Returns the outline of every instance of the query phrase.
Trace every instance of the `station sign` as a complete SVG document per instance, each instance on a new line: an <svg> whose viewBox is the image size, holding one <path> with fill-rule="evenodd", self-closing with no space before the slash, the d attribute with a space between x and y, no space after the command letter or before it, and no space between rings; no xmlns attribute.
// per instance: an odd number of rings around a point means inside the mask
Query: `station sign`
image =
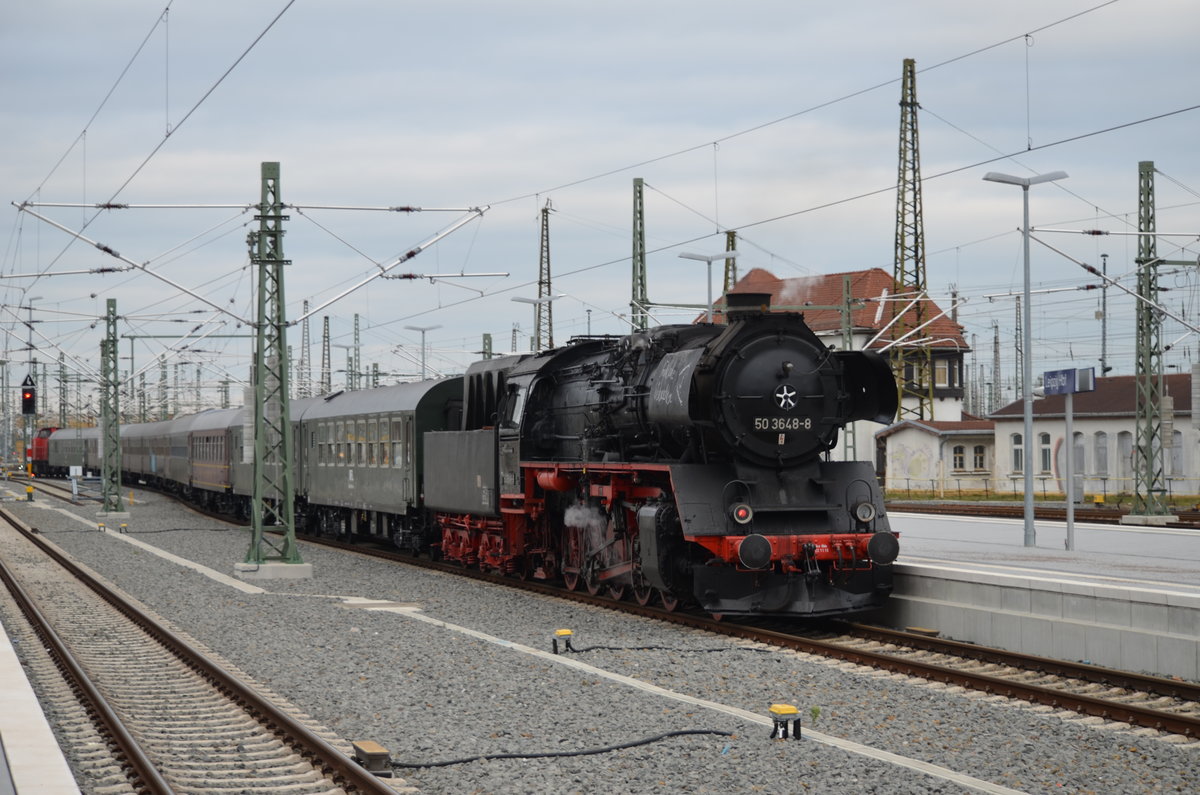
<svg viewBox="0 0 1200 795"><path fill-rule="evenodd" d="M1069 369L1050 371L1045 371L1043 375L1043 389L1045 395L1069 394L1094 391L1095 387L1094 367L1083 369Z"/></svg>

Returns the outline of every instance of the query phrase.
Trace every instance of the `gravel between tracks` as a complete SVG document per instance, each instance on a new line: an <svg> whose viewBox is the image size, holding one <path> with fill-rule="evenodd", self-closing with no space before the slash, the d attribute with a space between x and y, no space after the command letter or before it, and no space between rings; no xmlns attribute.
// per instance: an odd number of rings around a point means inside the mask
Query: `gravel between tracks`
<svg viewBox="0 0 1200 795"><path fill-rule="evenodd" d="M424 792L856 792L917 793L969 791L959 785L813 741L770 741L768 727L668 699L401 615L352 608L336 597L356 597L416 605L426 616L547 652L555 628L572 628L575 647L623 647L572 654L571 659L765 717L771 702L794 703L809 728L1018 790L1076 792L1192 792L1200 790L1200 747L1048 712L778 650L763 651L730 639L304 544L301 553L315 567L314 579L257 581L269 594L246 594L64 517L48 496L34 504L8 503L25 521L141 601L350 740L371 739L387 747L397 761L442 761L487 754L564 752L605 747L676 730L711 729L735 736L691 735L597 755L486 761L397 771ZM132 537L228 575L247 552L248 532L193 513L157 495L138 493L128 521ZM95 506L68 508L95 523Z"/></svg>

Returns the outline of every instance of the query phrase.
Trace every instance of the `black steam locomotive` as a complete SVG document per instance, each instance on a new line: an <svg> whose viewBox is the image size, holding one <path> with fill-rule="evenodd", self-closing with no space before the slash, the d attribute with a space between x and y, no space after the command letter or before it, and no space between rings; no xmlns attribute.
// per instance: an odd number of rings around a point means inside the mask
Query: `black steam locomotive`
<svg viewBox="0 0 1200 795"><path fill-rule="evenodd" d="M578 339L553 351L479 361L460 377L292 400L290 419L296 441L296 525L310 533L392 541L396 546L519 576L562 580L569 586L673 607L686 602L718 614L820 616L872 609L890 593L898 544L888 525L880 490L869 463L824 461L844 425L860 419L888 422L896 411L897 389L888 365L874 353L830 350L796 314L768 314L765 294L728 295L728 325L670 325L627 336ZM253 481L247 410L212 410L153 423L122 425L122 475L128 482L152 485L208 507L247 517ZM54 475L100 466L97 429L45 429L48 442L34 469Z"/></svg>
<svg viewBox="0 0 1200 795"><path fill-rule="evenodd" d="M844 425L857 420L889 421L896 411L897 391L889 365L875 353L830 350L796 314L766 313L766 294L728 295L728 325L668 325L624 337L580 340L541 355L480 361L465 374L463 430L426 434L425 504L440 529L440 551L446 558L529 576L562 577L568 586L649 602L656 594L669 609L685 600L716 614L817 616L872 609L890 593L898 543L887 522L880 490L869 463L823 461Z"/></svg>

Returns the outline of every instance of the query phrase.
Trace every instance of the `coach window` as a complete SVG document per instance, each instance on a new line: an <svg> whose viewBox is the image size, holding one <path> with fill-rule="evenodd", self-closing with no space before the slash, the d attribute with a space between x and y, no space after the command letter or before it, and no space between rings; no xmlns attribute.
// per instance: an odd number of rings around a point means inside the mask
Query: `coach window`
<svg viewBox="0 0 1200 795"><path fill-rule="evenodd" d="M379 446L378 450L379 460L379 466L384 467L390 466L390 447L389 422L385 419L381 419L378 424L379 426Z"/></svg>
<svg viewBox="0 0 1200 795"><path fill-rule="evenodd" d="M402 434L401 420L392 420L390 424L392 428L390 432L392 448L392 463L394 467L400 467L403 465Z"/></svg>
<svg viewBox="0 0 1200 795"><path fill-rule="evenodd" d="M953 447L953 470L963 470L965 467L965 446L961 445L957 445Z"/></svg>
<svg viewBox="0 0 1200 795"><path fill-rule="evenodd" d="M367 428L367 466L376 466L376 451L378 440L378 424L376 420L369 420Z"/></svg>
<svg viewBox="0 0 1200 795"><path fill-rule="evenodd" d="M356 424L356 443L357 447L355 459L358 465L362 466L366 464L366 424L364 420L359 420Z"/></svg>
<svg viewBox="0 0 1200 795"><path fill-rule="evenodd" d="M404 448L405 456L404 460L406 467L411 467L413 454L413 418L410 416L405 418L405 443Z"/></svg>
<svg viewBox="0 0 1200 795"><path fill-rule="evenodd" d="M1023 440L1021 434L1014 433L1010 437L1012 452L1012 472L1023 472Z"/></svg>
<svg viewBox="0 0 1200 795"><path fill-rule="evenodd" d="M348 445L345 439L345 424L339 421L336 425L336 439L335 446L336 464L342 466L346 464L346 449Z"/></svg>

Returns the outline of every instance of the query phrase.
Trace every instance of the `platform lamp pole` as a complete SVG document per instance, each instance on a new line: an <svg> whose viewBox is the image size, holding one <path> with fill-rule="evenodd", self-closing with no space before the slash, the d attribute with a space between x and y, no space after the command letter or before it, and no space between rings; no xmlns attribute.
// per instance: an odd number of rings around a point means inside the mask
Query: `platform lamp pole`
<svg viewBox="0 0 1200 795"><path fill-rule="evenodd" d="M523 297L512 297L510 301L529 304L535 307L535 317L533 341L531 346L534 353L539 353L542 349L543 340L542 335L542 328L544 324L547 329L547 338L545 342L549 347L553 348L553 332L551 323L542 324L540 320L541 314L541 308L564 296L563 294L555 294L534 299Z"/></svg>
<svg viewBox="0 0 1200 795"><path fill-rule="evenodd" d="M425 381L426 375L426 355L425 336L427 332L443 327L440 325L424 326L405 325L406 329L420 332L421 336L421 379Z"/></svg>
<svg viewBox="0 0 1200 795"><path fill-rule="evenodd" d="M707 290L707 322L711 324L713 320L713 306L711 273L712 263L716 260L732 260L738 256L738 251L730 250L718 254L708 255L686 252L682 252L677 256L681 258L706 262L707 268L706 286Z"/></svg>
<svg viewBox="0 0 1200 795"><path fill-rule="evenodd" d="M1032 430L1032 368L1031 325L1032 309L1030 301L1030 235L1029 212L1029 186L1062 179L1068 176L1064 171L1055 171L1030 177L1019 177L996 172L989 172L982 177L986 181L1021 186L1023 198L1023 287L1022 344L1023 353L1022 384L1024 411L1023 447L1024 453L1022 463L1024 479L1024 547L1036 547L1033 501L1034 493L1031 454L1033 449Z"/></svg>

